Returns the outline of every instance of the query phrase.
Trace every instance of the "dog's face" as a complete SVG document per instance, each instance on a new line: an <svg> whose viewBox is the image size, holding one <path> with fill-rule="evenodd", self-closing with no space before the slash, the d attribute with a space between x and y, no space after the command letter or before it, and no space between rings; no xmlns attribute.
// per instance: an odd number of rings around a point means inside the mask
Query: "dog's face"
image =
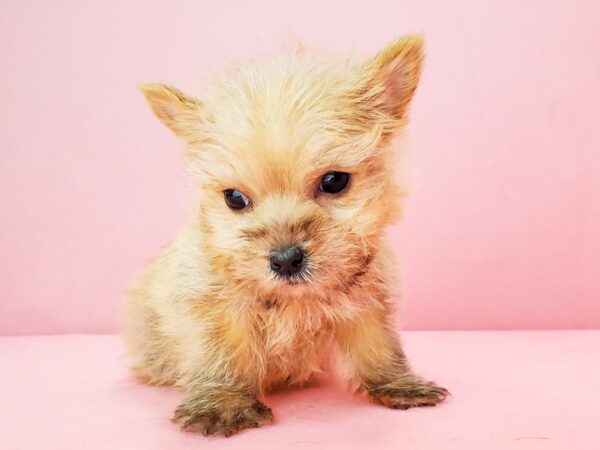
<svg viewBox="0 0 600 450"><path fill-rule="evenodd" d="M215 270L226 273L231 282L261 296L284 293L288 295L323 294L348 288L368 270L379 238L398 210L401 192L394 183L391 150L387 148L390 138L406 122L406 111L418 81L422 57L422 40L417 37L404 37L393 43L365 64L329 60L298 53L247 66L227 76L204 101L188 97L171 87L156 84L144 85L143 91L156 114L178 135L186 140L191 167L203 188L198 225L205 236L205 252Z"/></svg>

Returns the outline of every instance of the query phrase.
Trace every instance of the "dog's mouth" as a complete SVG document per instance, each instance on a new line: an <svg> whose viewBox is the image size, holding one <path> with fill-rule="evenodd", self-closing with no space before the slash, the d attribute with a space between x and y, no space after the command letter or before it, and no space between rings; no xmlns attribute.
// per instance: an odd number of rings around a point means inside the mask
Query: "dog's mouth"
<svg viewBox="0 0 600 450"><path fill-rule="evenodd" d="M273 278L278 282L283 284L292 286L297 285L305 285L311 283L311 276L308 270L302 268L302 270L292 275L283 276L277 273L273 273Z"/></svg>

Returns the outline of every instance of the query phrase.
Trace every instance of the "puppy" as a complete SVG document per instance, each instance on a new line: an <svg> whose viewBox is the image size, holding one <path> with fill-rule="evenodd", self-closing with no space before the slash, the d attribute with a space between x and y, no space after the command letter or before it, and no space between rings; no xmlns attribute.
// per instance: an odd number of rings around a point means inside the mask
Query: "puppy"
<svg viewBox="0 0 600 450"><path fill-rule="evenodd" d="M202 101L163 84L144 84L142 91L156 115L184 142L191 172L202 193L193 219L140 277L129 294L124 330L135 375L145 382L157 385L177 385L188 395L176 409L173 420L185 430L227 436L249 427L258 427L272 421L272 411L261 402L264 393L273 389L304 386L327 367L329 353L335 351L355 389L365 391L374 402L398 409L435 405L447 397L447 390L413 373L391 323L391 287L397 272L383 229L397 218L403 194L394 181L392 138L406 124L408 107L418 83L423 57L421 36L406 36L395 41L364 63L316 56L300 51L244 66L225 75Z"/></svg>

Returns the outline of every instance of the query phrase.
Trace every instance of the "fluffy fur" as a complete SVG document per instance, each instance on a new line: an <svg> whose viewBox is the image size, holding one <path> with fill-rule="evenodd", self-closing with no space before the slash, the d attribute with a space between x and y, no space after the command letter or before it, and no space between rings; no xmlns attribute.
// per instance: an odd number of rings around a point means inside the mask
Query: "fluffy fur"
<svg viewBox="0 0 600 450"><path fill-rule="evenodd" d="M433 405L445 399L448 391L413 374L390 323L390 293L397 270L383 232L400 210L403 194L394 181L390 140L407 122L407 108L418 83L422 60L422 38L409 35L394 42L370 60L363 63L312 55L300 50L228 72L201 101L163 84L147 84L141 88L155 114L175 133L185 140L189 165L202 194L194 219L143 273L130 292L125 324L125 335L131 355L133 372L146 383L179 386L189 395L176 410L174 420L187 430L228 435L248 427L257 427L272 420L271 410L259 401L267 390L306 384L326 368L330 351L337 351L355 388L365 391L375 401L394 408ZM308 253L308 265L303 282L290 283L276 278L269 269L268 255L273 248L300 243ZM351 183L344 192L330 196L317 189L324 173L334 170L351 173ZM223 190L238 189L252 199L252 206L242 211L231 210L223 200Z"/></svg>

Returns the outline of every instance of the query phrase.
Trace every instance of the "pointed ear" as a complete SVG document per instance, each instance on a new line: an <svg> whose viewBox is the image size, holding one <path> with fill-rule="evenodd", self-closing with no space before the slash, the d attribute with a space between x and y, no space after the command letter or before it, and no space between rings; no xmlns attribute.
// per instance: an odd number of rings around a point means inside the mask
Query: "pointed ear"
<svg viewBox="0 0 600 450"><path fill-rule="evenodd" d="M423 38L419 35L407 35L400 38L390 44L381 51L363 67L363 100L368 102L371 108L375 109L378 115L392 119L398 125L404 123L408 107L419 82L423 58Z"/></svg>
<svg viewBox="0 0 600 450"><path fill-rule="evenodd" d="M194 139L201 127L203 121L202 106L201 102L193 98L188 97L180 91L173 87L164 84L154 83L149 83L141 85L140 89L154 112L164 124L168 127L178 136L188 140Z"/></svg>

